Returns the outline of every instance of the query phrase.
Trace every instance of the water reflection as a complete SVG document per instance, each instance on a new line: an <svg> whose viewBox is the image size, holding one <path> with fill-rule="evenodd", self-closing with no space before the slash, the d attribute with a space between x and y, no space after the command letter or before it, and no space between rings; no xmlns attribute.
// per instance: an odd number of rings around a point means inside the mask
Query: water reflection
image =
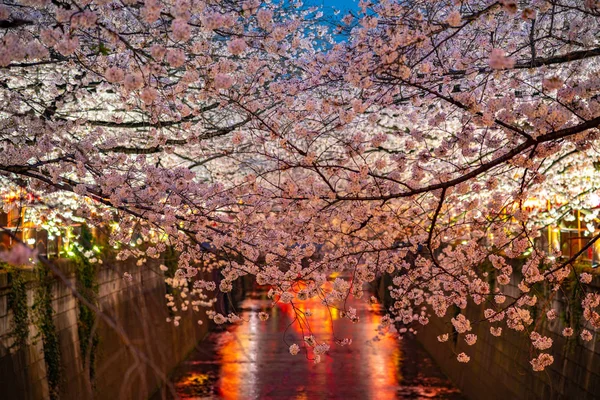
<svg viewBox="0 0 600 400"><path fill-rule="evenodd" d="M381 316L375 306L357 302L349 304L356 308L361 321L356 325L346 318L341 318L337 310L330 311L315 298L297 305L302 312L311 311L313 315L307 318L312 333L321 341L326 341L331 347L318 365L301 353L291 357L287 348L292 342L302 346L302 339L306 333L306 325L292 324L295 314L291 305L281 304L275 307L267 322L259 321L258 312L269 309L271 302L263 296L254 296L244 301L241 306L245 323L228 327L226 331L214 332L192 357L181 366L174 383L180 397L186 399L325 399L374 399L381 400L402 398L419 399L431 398L444 399L460 399L460 395L439 372L431 360L414 341L399 345L398 341L388 336L373 342ZM351 346L338 346L334 340L350 337L353 342Z"/></svg>

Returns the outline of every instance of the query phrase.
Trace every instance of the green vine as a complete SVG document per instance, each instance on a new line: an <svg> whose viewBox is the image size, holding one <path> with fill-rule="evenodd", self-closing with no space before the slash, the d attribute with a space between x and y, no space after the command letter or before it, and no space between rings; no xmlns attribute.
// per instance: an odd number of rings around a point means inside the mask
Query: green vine
<svg viewBox="0 0 600 400"><path fill-rule="evenodd" d="M13 311L13 317L11 331L11 335L15 340L11 347L19 349L23 349L26 347L29 335L29 321L26 284L22 270L11 268L9 271L9 275L11 290L8 295L8 307Z"/></svg>
<svg viewBox="0 0 600 400"><path fill-rule="evenodd" d="M167 246L167 247L164 253L164 265L168 268L164 273L166 278L173 278L178 267L178 254L173 246ZM178 296L179 291L175 289L170 285L166 284L166 293L171 295ZM170 306L167 311L171 317L175 316L175 313Z"/></svg>
<svg viewBox="0 0 600 400"><path fill-rule="evenodd" d="M174 277L176 271L178 267L178 253L173 246L167 246L167 247L164 253L164 265L168 268L165 272L165 276L170 278Z"/></svg>
<svg viewBox="0 0 600 400"><path fill-rule="evenodd" d="M567 299L567 307L565 312L561 313L560 317L564 325L572 327L574 331L573 337L577 337L581 332L581 323L583 315L583 308L581 304L581 299L584 294L576 276L570 279L566 291L570 295Z"/></svg>
<svg viewBox="0 0 600 400"><path fill-rule="evenodd" d="M44 357L46 368L50 399L58 399L61 379L61 356L58 336L54 322L54 311L52 305L52 286L54 279L49 270L46 266L40 264L36 267L39 284L36 293L36 299L34 305L34 309L36 313L36 324L42 337Z"/></svg>
<svg viewBox="0 0 600 400"><path fill-rule="evenodd" d="M576 275L571 275L566 281L565 285L564 310L560 312L559 319L563 326L570 327L573 329L573 336L566 338L565 352L573 354L576 348L577 342L574 338L577 338L581 331L581 320L583 316L583 309L581 305L581 300L582 290Z"/></svg>
<svg viewBox="0 0 600 400"><path fill-rule="evenodd" d="M84 253L93 251L94 247L93 237L88 227L83 224L80 239L80 247L74 247L73 251L75 255L76 271L76 280L79 293L90 303L95 304L97 300L98 294L97 272L96 268L88 259ZM100 340L95 328L96 322L96 316L93 310L81 301L79 301L78 326L78 332L81 356L84 368L89 366L89 377L90 381L94 386L95 378L95 368L97 351Z"/></svg>

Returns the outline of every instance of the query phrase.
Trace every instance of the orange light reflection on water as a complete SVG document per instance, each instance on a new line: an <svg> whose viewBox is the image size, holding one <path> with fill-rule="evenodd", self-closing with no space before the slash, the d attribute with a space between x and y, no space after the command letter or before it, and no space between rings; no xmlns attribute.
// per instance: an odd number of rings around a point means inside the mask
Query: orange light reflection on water
<svg viewBox="0 0 600 400"><path fill-rule="evenodd" d="M259 355L257 347L257 341L251 338L257 334L259 320L256 314L247 315L249 320L241 325L235 325L225 334L224 343L218 350L221 362L221 371L218 389L221 398L228 399L239 399L252 394L250 393L242 393L242 388L254 387L256 382L257 364L256 360Z"/></svg>
<svg viewBox="0 0 600 400"><path fill-rule="evenodd" d="M360 398L370 398L383 400L396 398L399 376L398 369L400 350L396 339L387 336L376 342L367 342L376 336L376 328L382 319L377 311L367 304L351 301L347 305L357 308L361 321L357 325L345 318L340 318L339 310L325 307L318 296L305 301L292 304L276 304L268 322L258 320L257 312L264 309L266 302L257 305L257 300L246 300L244 308L254 310L244 313L245 324L231 326L222 345L218 350L222 365L218 386L219 397L226 399L265 398L284 389L290 393L288 398L303 399L321 398L317 393L324 396L349 392L353 386ZM314 365L311 353L308 360L302 353L291 357L286 347L293 342L303 347L302 337L309 334L306 323L299 324L297 321L290 326L286 336L287 344L283 343L282 334L296 317L296 312L309 322L310 331L319 341L328 343L331 347L329 354L323 356L320 364ZM342 339L348 337L353 339L353 345L343 347L336 344L334 339ZM312 316L305 317L307 310L312 311ZM274 380L272 374L278 375Z"/></svg>

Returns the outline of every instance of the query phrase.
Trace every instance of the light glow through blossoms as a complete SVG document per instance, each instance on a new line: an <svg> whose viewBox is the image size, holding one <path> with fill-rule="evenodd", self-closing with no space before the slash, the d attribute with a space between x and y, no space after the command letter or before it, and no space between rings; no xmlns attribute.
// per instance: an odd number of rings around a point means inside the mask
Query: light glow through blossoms
<svg viewBox="0 0 600 400"><path fill-rule="evenodd" d="M271 304L250 323L268 323L273 306L288 310L303 340L289 346L289 358L302 354L319 364L334 346L352 345L348 337L326 344L306 322L313 311L302 304L318 301L328 311L319 317L362 323L350 299L382 304L386 314L380 321L378 335L395 337L428 329L433 318L445 318L448 331L437 337L441 344L458 338L470 348L456 355L457 362L466 363L483 340L471 331L480 323L499 341L510 330L530 339L532 351L531 368L538 372L553 364L553 339L538 332L551 321L561 324L558 332L570 340L593 341L600 326L600 296L594 286L599 247L600 143L600 5L597 1L417 0L360 1L359 8L329 25L318 8L294 2L216 0L70 1L12 0L0 5L0 191L4 212L30 225L14 224L3 229L11 241L27 229L43 228L69 242L68 227L75 223L108 229L107 243L117 260L136 259L138 266L171 250L177 256L174 269L160 268L172 290L165 299L178 325L181 311L205 312L216 325L245 323L239 315L216 309L217 299L231 293L239 281L250 278L267 290ZM18 266L35 261L39 251L16 245L0 253L1 260ZM569 314L565 317L553 309L559 301L568 302ZM380 281L386 282L384 295L366 291ZM480 307L478 317L467 316L468 306ZM200 280L200 272L214 272L212 281ZM136 271L127 271L122 278L131 283Z"/></svg>

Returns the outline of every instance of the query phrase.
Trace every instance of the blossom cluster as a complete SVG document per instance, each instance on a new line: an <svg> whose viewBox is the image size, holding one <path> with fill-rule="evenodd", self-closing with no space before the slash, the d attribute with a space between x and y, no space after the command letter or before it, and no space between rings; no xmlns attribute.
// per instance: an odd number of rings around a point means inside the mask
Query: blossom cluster
<svg viewBox="0 0 600 400"><path fill-rule="evenodd" d="M240 317L215 308L218 297L236 290L236 282L249 276L267 289L269 302L290 306L301 325L312 313L297 306L314 299L353 323L361 323L355 308L347 305L348 298L377 302L365 288L384 282L386 315L377 334L401 335L428 328L432 318L447 318L452 332L439 335L440 343L457 334L470 347L483 342L476 324L488 324L493 338L510 331L529 336L534 349L548 351L553 341L539 327L546 317L570 340L589 341L600 327L599 302L593 271L581 271L580 262L599 237L597 165L600 131L600 65L597 61L600 26L593 3L529 1L440 0L431 8L416 0L361 2L361 13L344 15L333 29L322 21L318 9L289 2L145 0L137 4L89 0L74 7L68 2L0 6L0 81L0 192L5 213L20 214L25 200L12 194L25 190L39 200L29 218L47 226L84 222L110 230L108 241L118 260L134 258L137 265L168 256L174 265L158 269L172 289L165 299L176 325L185 311L206 311L215 324L240 323ZM321 361L329 342L307 331L301 345L308 357ZM575 224L582 233L576 251L555 241L561 224ZM30 263L37 254L21 245L0 254L1 259L14 264ZM575 302L583 309L582 321L559 322L561 300ZM540 353L531 363L536 372L552 364L552 354ZM482 315L471 315L472 305L483 307ZM258 312L258 320L268 321L268 309ZM459 353L457 361L469 362L469 354ZM288 350L297 355L302 347L295 343ZM125 280L135 280L135 271L128 271Z"/></svg>

